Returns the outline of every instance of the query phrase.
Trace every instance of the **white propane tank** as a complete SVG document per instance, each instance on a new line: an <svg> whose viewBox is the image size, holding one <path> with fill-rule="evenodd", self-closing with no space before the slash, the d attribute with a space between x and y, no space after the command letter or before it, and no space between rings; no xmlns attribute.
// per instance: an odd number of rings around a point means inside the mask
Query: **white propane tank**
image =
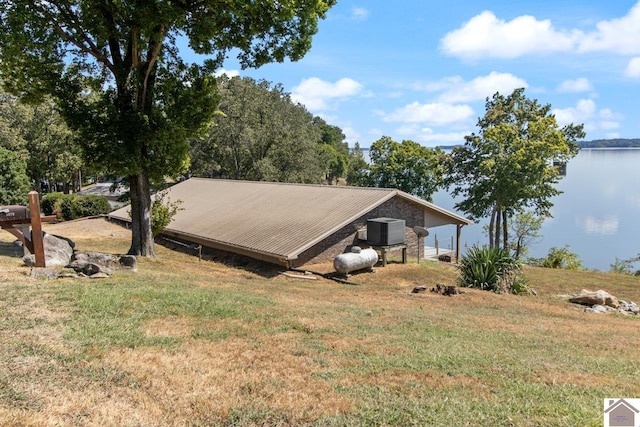
<svg viewBox="0 0 640 427"><path fill-rule="evenodd" d="M346 274L353 271L369 268L372 268L378 261L378 254L373 248L362 249L355 245L350 253L342 253L335 258L333 263L335 271L342 274Z"/></svg>

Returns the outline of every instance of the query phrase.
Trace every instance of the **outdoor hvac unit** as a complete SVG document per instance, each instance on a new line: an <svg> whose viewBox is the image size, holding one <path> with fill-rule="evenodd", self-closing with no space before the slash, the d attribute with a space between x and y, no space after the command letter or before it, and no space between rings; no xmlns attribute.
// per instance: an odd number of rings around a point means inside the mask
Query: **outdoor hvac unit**
<svg viewBox="0 0 640 427"><path fill-rule="evenodd" d="M367 220L367 241L370 245L379 246L386 246L406 243L405 242L405 221L391 218L377 218Z"/></svg>

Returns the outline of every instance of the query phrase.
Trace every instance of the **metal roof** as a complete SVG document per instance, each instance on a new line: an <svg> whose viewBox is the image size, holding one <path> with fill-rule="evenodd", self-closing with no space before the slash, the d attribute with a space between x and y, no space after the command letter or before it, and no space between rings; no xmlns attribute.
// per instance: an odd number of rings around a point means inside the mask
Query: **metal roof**
<svg viewBox="0 0 640 427"><path fill-rule="evenodd" d="M294 259L302 252L391 198L398 196L418 204L434 213L448 218L451 224L472 224L469 220L416 197L395 189L295 184L192 178L172 186L167 196L172 201L182 200L181 209L164 232L177 237L183 237L221 249L228 248L233 252L260 255L265 258L283 261ZM128 207L111 213L110 217L129 221Z"/></svg>

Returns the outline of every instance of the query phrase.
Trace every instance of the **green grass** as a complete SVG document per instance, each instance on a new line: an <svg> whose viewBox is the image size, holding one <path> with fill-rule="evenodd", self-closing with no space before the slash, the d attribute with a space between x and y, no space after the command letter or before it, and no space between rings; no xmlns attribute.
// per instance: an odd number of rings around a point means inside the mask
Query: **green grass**
<svg viewBox="0 0 640 427"><path fill-rule="evenodd" d="M0 265L6 272L0 283L0 424L28 425L361 426L439 426L462 425L532 426L601 425L604 397L640 397L640 361L635 343L640 342L640 316L586 314L559 295L586 289L605 289L623 299L640 301L640 278L590 272L571 272L529 268L524 271L538 296L501 295L472 289L454 297L411 293L413 286L456 282L455 269L436 263L393 265L351 278L361 286L342 285L328 280L309 282L283 278L271 269L239 269L160 249L158 261L140 260L139 273L118 272L108 280L30 280L14 255L0 255Z"/></svg>

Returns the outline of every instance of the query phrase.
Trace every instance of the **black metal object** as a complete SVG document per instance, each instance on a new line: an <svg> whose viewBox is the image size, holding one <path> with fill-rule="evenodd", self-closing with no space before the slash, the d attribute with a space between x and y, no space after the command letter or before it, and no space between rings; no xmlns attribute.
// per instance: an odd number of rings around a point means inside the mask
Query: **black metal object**
<svg viewBox="0 0 640 427"><path fill-rule="evenodd" d="M390 218L376 218L367 220L367 243L376 246L386 246L406 243L405 242L405 221L403 220Z"/></svg>
<svg viewBox="0 0 640 427"><path fill-rule="evenodd" d="M8 206L0 206L0 222L5 222L9 221L11 222L24 220L30 218L30 212L28 206L16 205L10 205Z"/></svg>

